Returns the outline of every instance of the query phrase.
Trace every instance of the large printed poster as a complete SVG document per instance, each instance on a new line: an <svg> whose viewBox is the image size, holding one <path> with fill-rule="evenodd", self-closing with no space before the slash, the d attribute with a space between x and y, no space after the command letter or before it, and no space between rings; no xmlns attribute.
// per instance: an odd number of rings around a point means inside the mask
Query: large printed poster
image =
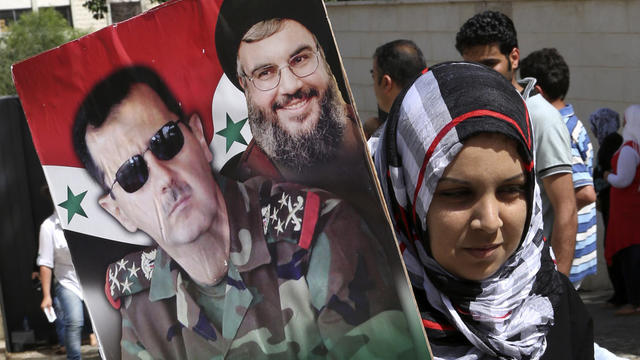
<svg viewBox="0 0 640 360"><path fill-rule="evenodd" d="M429 358L428 346L390 227L385 216L339 56L322 1L276 0L175 0L13 66L14 79L85 296L103 356L108 359L131 358Z"/></svg>

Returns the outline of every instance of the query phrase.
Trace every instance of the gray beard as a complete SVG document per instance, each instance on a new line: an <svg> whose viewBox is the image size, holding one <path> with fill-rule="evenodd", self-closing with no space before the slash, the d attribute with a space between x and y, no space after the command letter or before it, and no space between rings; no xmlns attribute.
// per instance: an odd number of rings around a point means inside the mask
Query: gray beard
<svg viewBox="0 0 640 360"><path fill-rule="evenodd" d="M280 126L275 109L267 112L254 105L249 96L247 98L249 123L255 141L271 160L284 167L299 172L316 165L325 163L335 158L342 140L346 125L346 112L343 105L338 97L335 84L331 84L320 101L321 113L316 126L309 131L293 135L289 133ZM302 89L291 97L299 97L304 89ZM306 93L317 92L317 89L307 89Z"/></svg>

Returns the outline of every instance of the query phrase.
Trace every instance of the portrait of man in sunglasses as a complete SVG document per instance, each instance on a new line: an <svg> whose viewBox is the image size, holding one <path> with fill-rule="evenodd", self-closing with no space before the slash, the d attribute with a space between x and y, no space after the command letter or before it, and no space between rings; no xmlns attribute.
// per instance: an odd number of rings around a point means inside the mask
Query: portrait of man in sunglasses
<svg viewBox="0 0 640 360"><path fill-rule="evenodd" d="M317 15L324 12L321 3L292 0L263 1L257 0L226 1L222 4L216 27L216 44L219 59L227 77L245 94L248 112L248 119L253 137L246 150L228 162L220 172L241 181L259 175L320 187L345 198L363 213L371 209L380 212L377 206L375 192L361 185L370 179L359 127L353 109L349 104L338 54L325 18Z"/></svg>
<svg viewBox="0 0 640 360"><path fill-rule="evenodd" d="M384 252L371 237L366 225L357 213L343 201L324 191L304 189L294 184L279 184L262 177L255 177L242 184L213 173L210 164L212 158L198 114L185 115L178 101L158 75L148 67L134 66L117 70L94 86L79 107L73 127L74 149L90 174L104 189L99 204L131 232L141 230L150 236L158 246L130 254L109 266L106 273L105 293L111 305L120 310L122 321L122 358L205 359L219 356L233 358L305 358L312 356L340 358L363 357L385 358L414 352L413 346Z"/></svg>

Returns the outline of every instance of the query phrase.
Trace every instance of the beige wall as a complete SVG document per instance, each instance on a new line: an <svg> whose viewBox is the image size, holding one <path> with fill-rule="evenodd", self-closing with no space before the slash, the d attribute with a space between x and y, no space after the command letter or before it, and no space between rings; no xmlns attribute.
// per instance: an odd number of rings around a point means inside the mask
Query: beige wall
<svg viewBox="0 0 640 360"><path fill-rule="evenodd" d="M378 114L369 71L372 66L372 55L376 47L388 41L403 38L414 40L422 50L429 66L442 61L461 59L455 48L455 36L459 28L468 18L485 9L500 10L512 18L516 27L522 57L543 47L556 47L568 62L571 73L571 83L567 100L574 105L577 114L588 130L588 115L599 107L610 107L621 113L631 103L640 103L640 12L640 0L616 1L564 1L516 0L512 1L424 0L420 1L356 1L327 3L327 9L343 60L358 111L362 120ZM582 286L588 289L603 289L609 286L602 254L602 223L600 219L599 224L599 263L597 276L586 278Z"/></svg>
<svg viewBox="0 0 640 360"><path fill-rule="evenodd" d="M500 1L425 1L370 1L328 2L327 8L359 112L363 119L376 114L376 106L370 74L372 54L377 46L394 39L405 38L415 41L424 53L429 66L441 61L461 59L454 46L456 32L466 19L487 8L501 10L513 19L518 32L519 44L522 56L544 47L557 47L571 68L571 84L567 100L575 106L578 116L584 121L588 120L588 115L599 107L608 106L621 113L630 104L640 102L640 13L640 0L616 1L550 1L528 0Z"/></svg>

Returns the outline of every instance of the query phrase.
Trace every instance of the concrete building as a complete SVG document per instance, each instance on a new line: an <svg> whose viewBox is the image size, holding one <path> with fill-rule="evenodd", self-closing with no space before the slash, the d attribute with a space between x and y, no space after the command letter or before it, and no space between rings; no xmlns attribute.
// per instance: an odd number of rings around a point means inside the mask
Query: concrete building
<svg viewBox="0 0 640 360"><path fill-rule="evenodd" d="M76 28L88 31L94 31L99 29L112 23L123 21L142 12L156 5L151 3L151 0L107 0L109 11L103 19L94 19L91 12L86 8L82 6L85 0L2 0L0 3L0 33L6 31L7 26L12 22L17 20L22 13L31 11L35 11L40 8L53 8L58 11L66 18L70 25Z"/></svg>

